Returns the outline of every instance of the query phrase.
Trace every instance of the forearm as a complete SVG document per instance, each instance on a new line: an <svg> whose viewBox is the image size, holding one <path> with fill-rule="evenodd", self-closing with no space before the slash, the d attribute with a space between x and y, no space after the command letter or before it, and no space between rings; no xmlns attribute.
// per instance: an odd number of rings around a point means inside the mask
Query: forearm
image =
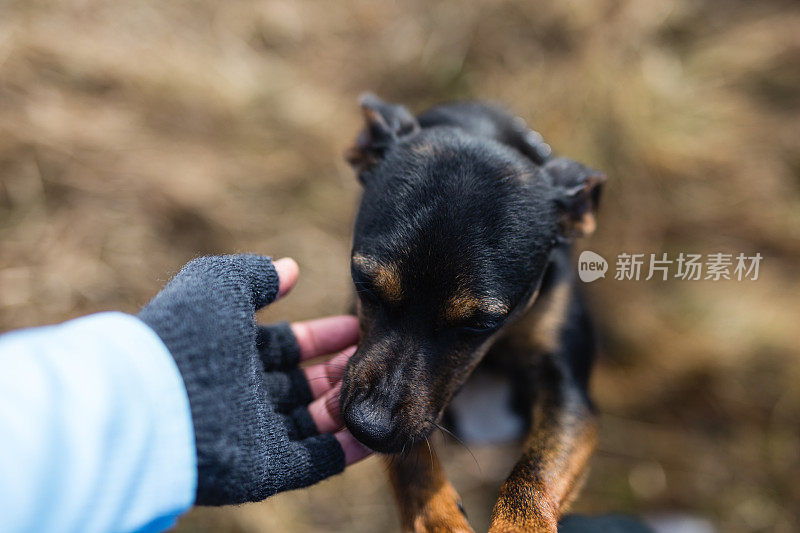
<svg viewBox="0 0 800 533"><path fill-rule="evenodd" d="M196 455L189 404L179 371L160 338L137 318L119 313L104 313L54 326L12 333L0 337L0 429L4 438L0 442L0 528L4 531L112 531L159 530L169 527L194 501L196 485Z"/></svg>

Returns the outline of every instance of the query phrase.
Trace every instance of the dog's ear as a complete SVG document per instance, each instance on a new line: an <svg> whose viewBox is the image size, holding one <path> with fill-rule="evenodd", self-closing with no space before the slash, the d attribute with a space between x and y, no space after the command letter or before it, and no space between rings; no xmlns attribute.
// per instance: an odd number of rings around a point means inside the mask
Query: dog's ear
<svg viewBox="0 0 800 533"><path fill-rule="evenodd" d="M551 178L556 192L555 200L561 212L562 217L561 221L563 237L570 238L591 235L596 227L596 214L602 189L607 178L605 174L585 166L573 160L565 158L555 158L545 163L544 169Z"/></svg>
<svg viewBox="0 0 800 533"><path fill-rule="evenodd" d="M368 93L360 96L360 103L365 122L365 127L359 135L354 146L347 151L346 156L347 161L359 172L367 168L379 160L390 146L405 137L416 133L420 128L419 124L415 117L403 106L386 103L373 94Z"/></svg>

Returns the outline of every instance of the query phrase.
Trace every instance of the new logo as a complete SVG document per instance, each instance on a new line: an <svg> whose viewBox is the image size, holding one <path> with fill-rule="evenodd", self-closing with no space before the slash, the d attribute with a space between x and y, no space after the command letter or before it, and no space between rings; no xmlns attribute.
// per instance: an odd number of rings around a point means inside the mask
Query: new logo
<svg viewBox="0 0 800 533"><path fill-rule="evenodd" d="M591 251L586 250L580 254L578 262L578 275L581 281L588 283L604 277L608 269L608 262L600 255Z"/></svg>

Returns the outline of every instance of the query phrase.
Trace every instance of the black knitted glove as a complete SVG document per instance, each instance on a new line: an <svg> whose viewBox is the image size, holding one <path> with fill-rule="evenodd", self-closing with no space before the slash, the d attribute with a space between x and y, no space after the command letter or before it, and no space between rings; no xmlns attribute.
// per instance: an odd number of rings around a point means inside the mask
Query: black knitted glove
<svg viewBox="0 0 800 533"><path fill-rule="evenodd" d="M308 384L298 365L299 349L288 323L262 327L255 323L254 312L275 300L280 283L270 258L252 255L197 258L185 266L149 304L137 315L159 335L176 361L187 390L194 427L198 466L197 505L220 505L259 501L278 492L307 486L343 470L345 463L343 450L333 435L319 435L305 405L313 399Z"/></svg>

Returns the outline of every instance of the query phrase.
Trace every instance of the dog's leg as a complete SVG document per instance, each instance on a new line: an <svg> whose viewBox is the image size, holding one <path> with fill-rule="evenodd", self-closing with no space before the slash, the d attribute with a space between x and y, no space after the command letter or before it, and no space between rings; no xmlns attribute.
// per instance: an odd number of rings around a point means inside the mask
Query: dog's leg
<svg viewBox="0 0 800 533"><path fill-rule="evenodd" d="M434 450L425 441L414 445L408 454L387 458L390 479L398 504L403 532L419 533L473 532L462 510L459 496L448 480Z"/></svg>
<svg viewBox="0 0 800 533"><path fill-rule="evenodd" d="M585 468L594 446L596 437L596 424L591 405L584 392L558 358L547 355L537 366L531 377L534 382L529 385L536 391L531 408L531 427L525 445L525 451L501 489L499 497L492 514L490 533L522 532L555 533L559 519L580 488Z"/></svg>

